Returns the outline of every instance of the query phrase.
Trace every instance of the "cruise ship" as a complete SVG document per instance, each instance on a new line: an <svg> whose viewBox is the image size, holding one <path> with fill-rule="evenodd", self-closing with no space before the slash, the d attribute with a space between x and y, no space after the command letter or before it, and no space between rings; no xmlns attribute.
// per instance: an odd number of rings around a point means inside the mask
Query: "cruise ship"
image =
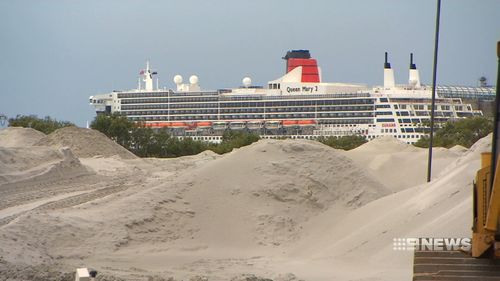
<svg viewBox="0 0 500 281"><path fill-rule="evenodd" d="M158 88L158 78L154 86L154 78L158 73L151 70L148 62L145 69L140 71L137 89L111 92L90 97L90 104L95 107L97 114L119 113L134 121L155 129L166 129L172 136L185 137L212 142L220 142L223 134L227 130L243 130L258 134L263 138L291 138L314 139L320 137L356 135L362 136L369 140L383 136L392 136L410 144L414 143L428 132L425 125L430 121L431 99L431 87L421 84L419 72L410 54L409 77L407 85L395 85L394 72L385 53L383 86L369 87L362 84L322 82L321 71L316 59L312 58L308 50L291 50L283 58L286 64L286 73L280 78L270 81L264 86L253 86L250 77L243 78L241 87L231 89L201 90L197 75L190 76L188 83L184 83L182 76L174 75L175 89ZM435 120L437 124L453 119L482 115L481 110L475 110L459 98L441 96L438 92L435 105Z"/></svg>

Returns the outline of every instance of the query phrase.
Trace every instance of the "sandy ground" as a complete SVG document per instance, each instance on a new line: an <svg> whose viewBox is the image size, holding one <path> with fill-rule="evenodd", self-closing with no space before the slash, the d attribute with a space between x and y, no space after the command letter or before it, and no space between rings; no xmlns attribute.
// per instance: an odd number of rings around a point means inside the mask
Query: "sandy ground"
<svg viewBox="0 0 500 281"><path fill-rule="evenodd" d="M479 164L479 153L490 149L490 138L483 139L469 150L463 148L435 149L435 166L432 183L425 183L426 151L389 138L379 139L347 152L333 149L314 141L298 140L263 140L221 156L210 152L174 159L140 159L130 155L101 134L87 129L70 128L44 136L18 128L0 132L0 276L0 280L72 280L73 269L84 266L97 269L102 280L218 280L371 280L411 280L412 266L412 251L393 251L393 237L469 237L471 221L471 182Z"/></svg>

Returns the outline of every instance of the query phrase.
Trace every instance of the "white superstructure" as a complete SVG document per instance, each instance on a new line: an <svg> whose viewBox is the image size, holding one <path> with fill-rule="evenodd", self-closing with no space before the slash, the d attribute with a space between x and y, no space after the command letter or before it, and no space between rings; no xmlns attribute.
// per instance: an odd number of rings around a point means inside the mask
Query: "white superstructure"
<svg viewBox="0 0 500 281"><path fill-rule="evenodd" d="M409 143L414 143L425 134L428 129L424 126L430 119L431 88L421 84L418 71L411 54L408 85L397 85L386 54L384 66L384 85L370 88L363 84L341 83L326 83L321 80L321 72L315 59L311 58L308 50L289 51L285 57L287 64L287 71L284 76L268 82L267 87L254 87L249 77L244 78L240 88L209 91L200 89L199 78L193 74L185 84L181 75L176 75L173 80L177 90L158 89L158 85L153 88L153 75L158 74L151 70L149 64L140 73L138 89L123 91L118 91L89 97L98 114L119 112L134 121L143 122L147 127L167 129L172 135L210 141L219 141L225 130L247 130L259 134L264 138L273 138L286 136L292 138L316 138L322 136L342 136L356 134L371 139L381 136L390 135ZM460 98L450 98L438 97L436 101L436 120L438 124L448 120L483 114L479 111L473 110L471 104L464 104Z"/></svg>

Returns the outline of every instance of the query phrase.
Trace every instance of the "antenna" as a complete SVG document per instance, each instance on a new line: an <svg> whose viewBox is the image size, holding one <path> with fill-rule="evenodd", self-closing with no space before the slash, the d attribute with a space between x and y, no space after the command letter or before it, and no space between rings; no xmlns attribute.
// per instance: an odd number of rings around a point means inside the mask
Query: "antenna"
<svg viewBox="0 0 500 281"><path fill-rule="evenodd" d="M385 59L384 68L386 69L390 69L391 67L390 63L388 61L388 52L385 52Z"/></svg>
<svg viewBox="0 0 500 281"><path fill-rule="evenodd" d="M410 53L410 69L416 69L416 66L413 62L413 53Z"/></svg>

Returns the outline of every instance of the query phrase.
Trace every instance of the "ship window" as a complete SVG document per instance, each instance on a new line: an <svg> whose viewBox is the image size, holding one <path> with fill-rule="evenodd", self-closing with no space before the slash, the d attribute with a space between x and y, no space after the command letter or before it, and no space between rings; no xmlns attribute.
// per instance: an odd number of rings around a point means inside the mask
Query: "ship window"
<svg viewBox="0 0 500 281"><path fill-rule="evenodd" d="M375 121L379 122L394 122L394 119L392 118L380 118Z"/></svg>

